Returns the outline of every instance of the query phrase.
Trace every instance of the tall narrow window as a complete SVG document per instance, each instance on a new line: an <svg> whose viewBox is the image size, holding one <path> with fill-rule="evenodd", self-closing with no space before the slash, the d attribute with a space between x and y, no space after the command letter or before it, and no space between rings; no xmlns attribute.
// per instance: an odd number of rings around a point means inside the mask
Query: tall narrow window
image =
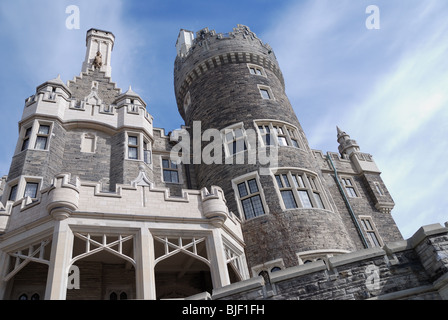
<svg viewBox="0 0 448 320"><path fill-rule="evenodd" d="M291 146L296 148L300 148L300 142L298 131L294 126L283 123L270 122L260 121L255 121L257 127L262 140L265 145L284 146Z"/></svg>
<svg viewBox="0 0 448 320"><path fill-rule="evenodd" d="M26 129L25 134L23 140L21 151L28 149L30 139L32 128L33 127L30 127Z"/></svg>
<svg viewBox="0 0 448 320"><path fill-rule="evenodd" d="M46 150L47 146L47 144L50 132L50 126L48 125L40 125L39 128L36 139L35 148L35 149L40 150Z"/></svg>
<svg viewBox="0 0 448 320"><path fill-rule="evenodd" d="M179 171L178 166L175 162L168 159L162 159L163 174L163 178L164 182L173 183L179 183Z"/></svg>
<svg viewBox="0 0 448 320"><path fill-rule="evenodd" d="M344 186L348 196L353 198L358 197L354 186L352 181L351 178L341 178L343 186Z"/></svg>
<svg viewBox="0 0 448 320"><path fill-rule="evenodd" d="M286 136L284 129L280 126L273 126L275 132L277 136L278 144L280 146L287 146L288 144Z"/></svg>
<svg viewBox="0 0 448 320"><path fill-rule="evenodd" d="M8 200L11 201L15 201L17 196L17 193L18 185L14 185L13 187L12 185L10 192Z"/></svg>
<svg viewBox="0 0 448 320"><path fill-rule="evenodd" d="M281 195L286 209L288 209L297 208L297 204L294 198L294 197L291 185L286 174L281 174L283 175L278 175L274 176L276 177L277 184L280 190Z"/></svg>
<svg viewBox="0 0 448 320"><path fill-rule="evenodd" d="M145 141L143 143L144 161L147 164L151 164L152 159L151 158L151 150L149 148L149 143Z"/></svg>
<svg viewBox="0 0 448 320"><path fill-rule="evenodd" d="M264 215L265 211L263 205L259 188L256 179L251 179L237 184L238 193L245 219L250 219L259 216Z"/></svg>
<svg viewBox="0 0 448 320"><path fill-rule="evenodd" d="M324 209L324 207L319 189L315 177L309 176L308 178L310 183L314 199L317 207L323 209Z"/></svg>
<svg viewBox="0 0 448 320"><path fill-rule="evenodd" d="M128 136L128 159L138 159L138 137L136 136Z"/></svg>
<svg viewBox="0 0 448 320"><path fill-rule="evenodd" d="M274 145L274 142L272 138L271 140L271 131L269 125L261 125L259 126L258 126L264 145Z"/></svg>
<svg viewBox="0 0 448 320"><path fill-rule="evenodd" d="M287 127L287 131L291 141L293 147L299 148L298 138L297 135L298 135L296 131L292 129L288 128Z"/></svg>
<svg viewBox="0 0 448 320"><path fill-rule="evenodd" d="M242 151L247 150L246 140L243 129L241 128L237 128L233 129L225 129L225 138L227 151L228 155L233 155L237 153Z"/></svg>
<svg viewBox="0 0 448 320"><path fill-rule="evenodd" d="M34 182L27 182L26 185L24 195L25 199L27 197L33 198L35 198L37 197L37 193L39 184Z"/></svg>
<svg viewBox="0 0 448 320"><path fill-rule="evenodd" d="M383 196L384 194L378 182L376 182L374 183L377 191L380 196Z"/></svg>
<svg viewBox="0 0 448 320"><path fill-rule="evenodd" d="M360 217L361 223L367 235L367 237L372 247L377 247L381 246L381 243L376 229L371 219L371 217Z"/></svg>

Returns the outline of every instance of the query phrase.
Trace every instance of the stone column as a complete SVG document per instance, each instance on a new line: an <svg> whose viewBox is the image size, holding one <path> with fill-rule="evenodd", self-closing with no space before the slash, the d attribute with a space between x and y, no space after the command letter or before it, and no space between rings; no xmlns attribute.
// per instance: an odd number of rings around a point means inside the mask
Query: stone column
<svg viewBox="0 0 448 320"><path fill-rule="evenodd" d="M3 280L7 272L8 268L9 258L8 254L2 251L0 251L0 300L4 300L5 298L6 287L8 283L8 282Z"/></svg>
<svg viewBox="0 0 448 320"><path fill-rule="evenodd" d="M137 299L152 300L156 299L155 277L154 270L154 249L153 238L147 227L143 227L138 235L134 244L134 252L136 252L136 291Z"/></svg>
<svg viewBox="0 0 448 320"><path fill-rule="evenodd" d="M72 252L73 244L73 233L68 224L68 219L56 221L53 233L51 253L45 296L45 300L65 300L66 298L68 277L68 270Z"/></svg>
<svg viewBox="0 0 448 320"><path fill-rule="evenodd" d="M214 229L211 237L209 237L209 247L211 267L211 275L214 289L223 287L230 284L230 280L227 267L225 253L221 233L219 229Z"/></svg>

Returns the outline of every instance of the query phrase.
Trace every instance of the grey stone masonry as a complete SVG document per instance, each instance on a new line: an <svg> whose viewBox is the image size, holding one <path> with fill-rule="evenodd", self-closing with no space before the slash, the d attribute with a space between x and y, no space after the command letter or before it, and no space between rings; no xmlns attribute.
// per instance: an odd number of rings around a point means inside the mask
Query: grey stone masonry
<svg viewBox="0 0 448 320"><path fill-rule="evenodd" d="M448 228L436 224L422 227L409 239L389 243L382 247L365 249L329 258L325 261L318 261L285 269L272 273L267 280L259 276L246 281L227 286L213 292L212 299L221 300L269 299L278 300L388 300L448 300Z"/></svg>
<svg viewBox="0 0 448 320"><path fill-rule="evenodd" d="M277 132L279 125L293 133L298 142L296 146L277 143L260 144L246 140L247 149L240 152L244 160L241 164L236 164L237 156L226 149L228 145L223 145L221 163L206 164L202 162L193 164L198 188L216 185L223 189L229 209L242 219L249 269L254 270L261 266L281 259L283 267L292 267L300 262L298 256L320 252L344 252L367 248L375 241L381 243L403 239L390 214L393 201L380 177L380 173L370 156L360 152L358 146L344 150L357 151L348 156L334 156L335 168L353 183L357 197L349 197L339 186L341 179L336 180L333 168L325 157L310 148L306 135L285 92L285 82L276 57L271 47L263 43L247 26L239 25L228 34L220 34L206 28L197 32L192 44L179 50L174 65L174 86L179 111L193 139L198 139L194 134L195 124L200 123L202 133L209 129L219 130L223 136L226 129L240 128L245 132L256 132L260 136L260 126L268 126L272 132ZM307 173L319 182L319 195L324 201L324 205L310 208L300 203L300 199L287 208L275 177L276 172L293 175ZM248 175L257 179L261 192L263 210L260 216L247 218L235 184ZM264 147L268 154L275 154L276 164L263 165L259 159L253 164L248 161L250 155L261 149L260 145ZM369 223L375 227L376 238L361 227L361 219L369 219ZM184 31L180 31L178 44L186 44ZM385 191L383 196L375 194L377 186ZM308 190L308 198L316 197L316 193ZM267 166L270 174L260 174ZM202 141L202 150L208 144ZM348 139L348 135L344 133L343 138ZM295 106L299 109L306 106Z"/></svg>

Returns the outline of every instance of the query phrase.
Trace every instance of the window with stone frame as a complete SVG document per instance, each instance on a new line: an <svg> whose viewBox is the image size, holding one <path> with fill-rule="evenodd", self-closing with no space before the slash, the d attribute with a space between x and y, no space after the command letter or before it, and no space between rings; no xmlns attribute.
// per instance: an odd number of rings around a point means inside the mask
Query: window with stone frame
<svg viewBox="0 0 448 320"><path fill-rule="evenodd" d="M250 173L232 180L232 183L234 190L238 203L240 214L246 220L261 216L267 213L267 207L265 203L264 194L259 181L257 173Z"/></svg>
<svg viewBox="0 0 448 320"><path fill-rule="evenodd" d="M360 216L359 218L361 222L361 224L364 230L371 247L380 247L382 246L382 242L380 237L378 233L378 231L373 222L372 217L368 216Z"/></svg>
<svg viewBox="0 0 448 320"><path fill-rule="evenodd" d="M38 150L47 150L48 143L50 132L50 126L45 124L39 124L39 128L37 133L36 136L35 149Z"/></svg>
<svg viewBox="0 0 448 320"><path fill-rule="evenodd" d="M251 75L267 76L266 75L265 71L264 73L264 68L260 66L252 64L247 64L247 66Z"/></svg>
<svg viewBox="0 0 448 320"><path fill-rule="evenodd" d="M262 99L267 100L274 100L274 96L270 87L262 85L258 85L258 89L260 93Z"/></svg>
<svg viewBox="0 0 448 320"><path fill-rule="evenodd" d="M152 162L152 155L150 147L150 143L146 140L144 140L143 143L143 159L146 164L151 164Z"/></svg>
<svg viewBox="0 0 448 320"><path fill-rule="evenodd" d="M172 161L169 159L162 159L163 180L164 182L171 183L179 183L179 166L176 162Z"/></svg>
<svg viewBox="0 0 448 320"><path fill-rule="evenodd" d="M240 152L247 150L248 148L247 136L242 123L241 123L228 127L222 130L223 137L226 156L231 156Z"/></svg>
<svg viewBox="0 0 448 320"><path fill-rule="evenodd" d="M297 148L300 148L301 143L300 142L298 130L293 126L285 123L279 122L255 121L255 124L264 146L270 145L277 146L289 146Z"/></svg>
<svg viewBox="0 0 448 320"><path fill-rule="evenodd" d="M139 149L139 145L138 141L139 139L138 135L128 135L128 159L137 160L138 160Z"/></svg>
<svg viewBox="0 0 448 320"><path fill-rule="evenodd" d="M31 136L32 130L32 126L27 128L26 128L24 132L25 132L24 135L22 142L21 152L27 149L28 149Z"/></svg>
<svg viewBox="0 0 448 320"><path fill-rule="evenodd" d="M18 185L18 184L15 185L10 188L10 190L8 200L11 201L15 201L17 197Z"/></svg>
<svg viewBox="0 0 448 320"><path fill-rule="evenodd" d="M36 198L37 197L37 193L39 189L39 183L37 182L31 181L27 181L25 187L24 193L24 197Z"/></svg>
<svg viewBox="0 0 448 320"><path fill-rule="evenodd" d="M378 182L374 182L375 187L377 191L380 196L383 196L384 194L381 187L380 188L380 184Z"/></svg>
<svg viewBox="0 0 448 320"><path fill-rule="evenodd" d="M285 171L275 175L276 185L280 193L283 205L285 209L304 208L315 208L326 209L327 205L323 197L320 185L316 176L308 172L294 171Z"/></svg>
<svg viewBox="0 0 448 320"><path fill-rule="evenodd" d="M353 198L359 197L355 187L353 179L349 177L341 177L341 182L345 189L348 197Z"/></svg>

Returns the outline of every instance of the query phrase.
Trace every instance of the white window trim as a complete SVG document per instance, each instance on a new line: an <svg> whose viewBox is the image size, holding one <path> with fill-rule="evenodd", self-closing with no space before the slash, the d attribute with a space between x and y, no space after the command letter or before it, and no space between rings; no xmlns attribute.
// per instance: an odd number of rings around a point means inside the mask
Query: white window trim
<svg viewBox="0 0 448 320"><path fill-rule="evenodd" d="M264 67L263 67L259 65L247 63L247 67L249 71L250 75L260 76L267 77ZM262 73L260 74L256 74L258 73L252 74L250 71L251 68L256 69L254 70L258 70Z"/></svg>
<svg viewBox="0 0 448 320"><path fill-rule="evenodd" d="M221 133L222 140L224 145L224 153L226 158L232 157L238 154L251 150L251 146L249 143L243 121L238 123L234 124L225 128L220 131ZM244 150L234 153L230 153L229 146L229 142L231 141L227 141L226 133L230 133L236 129L241 129L242 131L242 138L239 140L244 140L244 142L246 146L246 150ZM234 141L233 139L232 142Z"/></svg>
<svg viewBox="0 0 448 320"><path fill-rule="evenodd" d="M163 156L161 155L158 157L159 159L160 166L161 182L168 184L177 185L181 185L184 183L183 178L183 168L182 163L177 164L178 180L178 182L174 182L164 181L164 177L163 172L164 171L163 164L162 160L166 160L171 161L170 157L168 156Z"/></svg>
<svg viewBox="0 0 448 320"><path fill-rule="evenodd" d="M272 100L276 100L274 95L273 94L272 90L269 86L258 84L257 83L257 87L259 91L261 99L264 100L268 100L266 101ZM270 98L268 99L264 98L262 94L261 90L265 90L268 91Z"/></svg>
<svg viewBox="0 0 448 320"><path fill-rule="evenodd" d="M23 200L25 197L24 195L27 183L37 183L38 185L37 191L36 193L36 197L30 199L36 199L40 197L40 192L42 188L42 181L43 181L42 177L32 176L20 176L8 182L5 187L4 193L5 197L4 196L5 201L4 202L2 198L2 202L5 203L11 200L8 200L10 195L11 190L13 186L17 185L16 199L12 202L16 203L15 202Z"/></svg>
<svg viewBox="0 0 448 320"><path fill-rule="evenodd" d="M26 151L27 150L48 151L50 147L51 140L52 140L54 123L50 121L35 119L34 121L25 124L21 126L21 128L15 154ZM36 143L39 129L41 125L49 126L49 133L45 135L47 138L46 149L36 149ZM22 148L26 132L28 128L32 128L29 136L28 147L22 151Z"/></svg>
<svg viewBox="0 0 448 320"><path fill-rule="evenodd" d="M340 181L341 184L347 197L352 199L361 198L361 195L357 187L354 179L352 178L354 177L344 175L340 175L339 177ZM348 188L353 188L354 191L356 195L356 197L351 197L348 192L347 190L347 186L344 183L342 179L347 179L351 182L351 186L348 186Z"/></svg>
<svg viewBox="0 0 448 320"><path fill-rule="evenodd" d="M323 187L323 185L318 174L312 171L306 169L293 167L280 167L278 168L271 168L271 177L275 187L278 197L280 205L282 210L286 211L291 210L304 209L315 210L313 209L332 211L329 199L328 199ZM281 175L286 174L289 180L291 187L287 187L284 189L291 189L297 206L297 208L286 208L283 199L282 195L276 179L276 175ZM307 179L304 179L305 188L312 204L312 208L308 208L304 207L300 199L297 188L292 183L292 174L305 174ZM318 191L322 201L324 208L319 208L313 195L313 191ZM317 190L313 189L310 183L308 176L314 177L317 184Z"/></svg>
<svg viewBox="0 0 448 320"><path fill-rule="evenodd" d="M282 121L271 119L258 119L253 121L255 127L257 132L259 141L261 141L261 146L266 147L262 138L262 135L260 131L259 126L269 126L271 134L275 135L274 144L269 146L296 148L294 149L304 150L303 143L297 127L289 123ZM282 127L285 136L287 141L288 146L283 146L279 145L278 138L277 134L272 130L274 126ZM288 129L293 131L298 137L294 137L300 147L295 147L292 142L292 138L289 133Z"/></svg>
<svg viewBox="0 0 448 320"><path fill-rule="evenodd" d="M266 202L264 192L261 184L259 175L258 171L254 171L235 178L231 180L233 190L239 214L239 218L243 221L256 219L264 216L269 214L269 208ZM264 211L264 215L258 216L248 219L246 219L241 201L239 195L238 184L245 182L252 179L256 179L257 186L259 191L258 192L260 196Z"/></svg>
<svg viewBox="0 0 448 320"><path fill-rule="evenodd" d="M144 134L140 132L130 131L126 131L125 133L126 137L125 146L125 159L127 160L134 161L138 161L142 162L151 167L153 162L152 159L153 158L152 151L152 146L151 139L150 139ZM147 150L150 151L151 155L151 159L150 163L146 163L144 160L144 152L145 150L143 148L146 141L148 148ZM137 147L137 159L133 159L129 158L129 146L133 147ZM130 145L129 143L129 136L133 136L137 137L137 145Z"/></svg>
<svg viewBox="0 0 448 320"><path fill-rule="evenodd" d="M368 233L374 233L379 243L379 247L381 247L385 244L384 243L373 220L372 216L359 215L358 217L360 221L360 225L362 226L364 233L367 239L367 240L371 246L372 247L378 247L372 241L368 235ZM371 226L372 226L372 230L366 230L363 223L362 224L362 220L368 220Z"/></svg>
<svg viewBox="0 0 448 320"><path fill-rule="evenodd" d="M281 268L279 269L284 270L285 268L284 262L282 258L274 260L272 260L259 265L257 265L251 268L251 270L253 277L255 277L259 276L260 272L264 271L268 272L268 273L270 277L272 273L271 270L276 267Z"/></svg>

